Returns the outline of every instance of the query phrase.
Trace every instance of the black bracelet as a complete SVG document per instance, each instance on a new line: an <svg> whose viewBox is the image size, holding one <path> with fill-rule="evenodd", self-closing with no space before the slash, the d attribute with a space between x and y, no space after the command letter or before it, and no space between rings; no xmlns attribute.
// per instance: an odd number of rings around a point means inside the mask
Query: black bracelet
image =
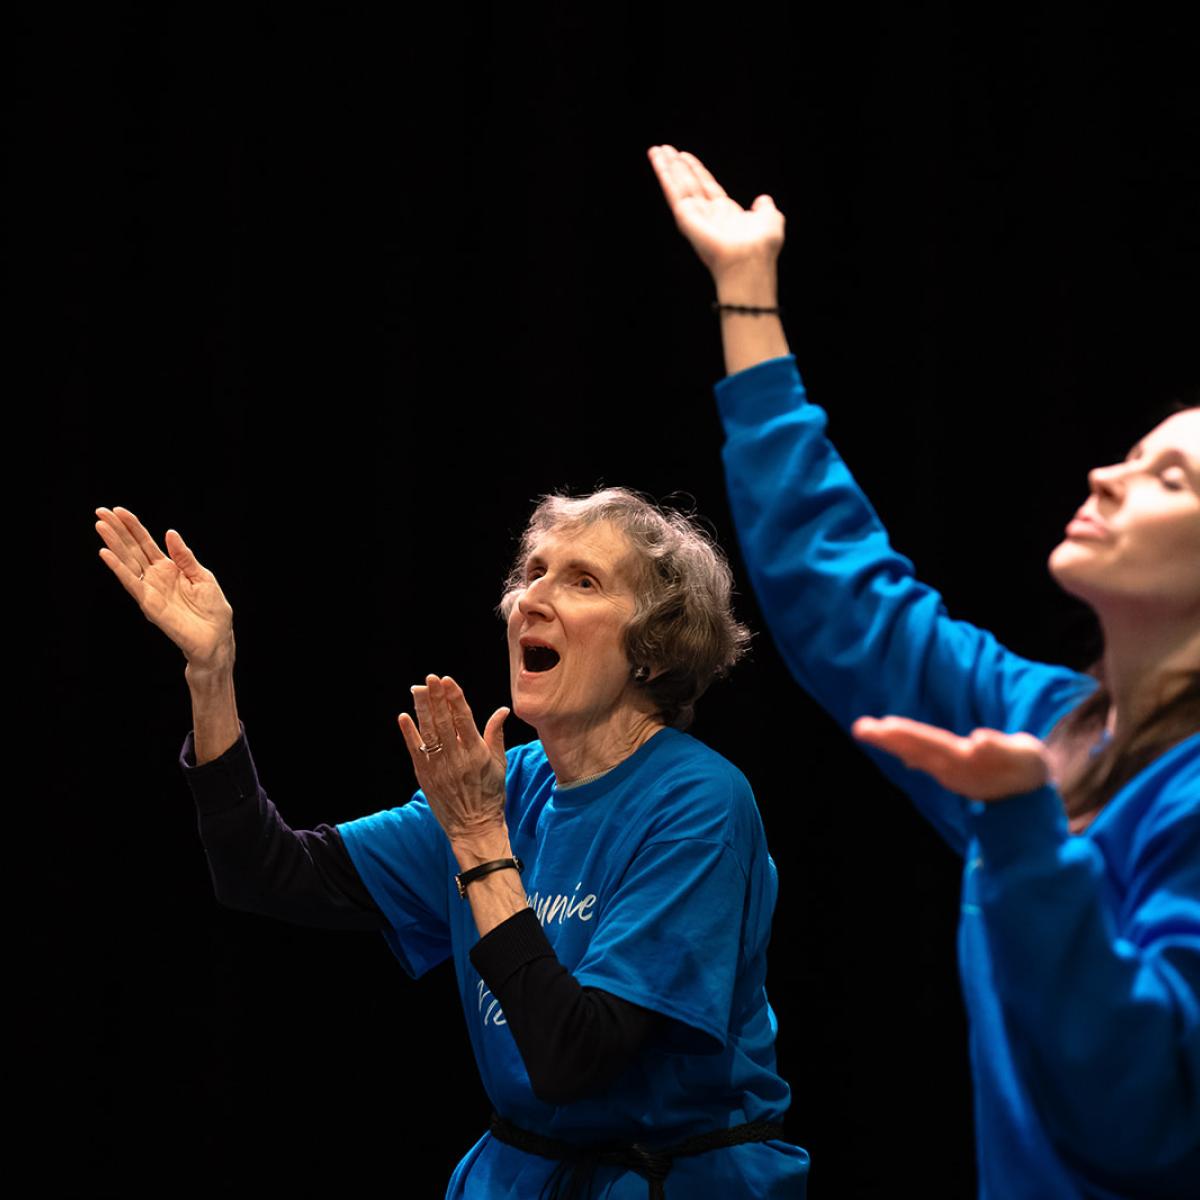
<svg viewBox="0 0 1200 1200"><path fill-rule="evenodd" d="M505 869L515 869L519 873L523 873L523 864L520 859L515 857L495 860L485 863L458 874L455 877L460 897L465 900L467 896L466 889L469 884L493 872Z"/></svg>
<svg viewBox="0 0 1200 1200"><path fill-rule="evenodd" d="M771 315L782 316L783 311L781 307L764 307L725 303L715 300L712 303L712 311L719 313L727 312L736 314L757 316L762 315Z"/></svg>

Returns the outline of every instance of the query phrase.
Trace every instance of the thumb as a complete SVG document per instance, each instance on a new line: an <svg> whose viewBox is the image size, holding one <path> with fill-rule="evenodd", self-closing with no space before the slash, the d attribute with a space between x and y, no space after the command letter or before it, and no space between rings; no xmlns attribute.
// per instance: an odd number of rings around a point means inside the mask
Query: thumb
<svg viewBox="0 0 1200 1200"><path fill-rule="evenodd" d="M751 211L758 212L771 211L775 211L776 207L771 196L763 194L756 197L751 206Z"/></svg>
<svg viewBox="0 0 1200 1200"><path fill-rule="evenodd" d="M195 582L203 575L203 569L194 554L186 544L179 533L173 529L168 529L165 540L168 554L181 573L190 581Z"/></svg>
<svg viewBox="0 0 1200 1200"><path fill-rule="evenodd" d="M483 740L492 754L501 758L505 757L503 726L511 710L506 707L501 707L494 712L486 724L483 736Z"/></svg>

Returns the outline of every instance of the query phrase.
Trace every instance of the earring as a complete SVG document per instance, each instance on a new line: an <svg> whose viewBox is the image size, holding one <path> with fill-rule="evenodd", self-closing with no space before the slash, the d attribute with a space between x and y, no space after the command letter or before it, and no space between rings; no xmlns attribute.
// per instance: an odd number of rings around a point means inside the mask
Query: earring
<svg viewBox="0 0 1200 1200"><path fill-rule="evenodd" d="M633 670L632 677L636 683L644 683L648 680L650 672L648 668L644 665L640 665Z"/></svg>

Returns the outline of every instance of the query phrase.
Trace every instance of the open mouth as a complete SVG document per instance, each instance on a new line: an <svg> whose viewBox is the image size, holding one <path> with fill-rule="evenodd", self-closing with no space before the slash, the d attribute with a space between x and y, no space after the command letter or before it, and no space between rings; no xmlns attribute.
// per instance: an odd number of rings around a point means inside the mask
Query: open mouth
<svg viewBox="0 0 1200 1200"><path fill-rule="evenodd" d="M560 655L550 647L539 645L528 645L523 648L523 661L524 669L531 673L541 673L553 669L560 660Z"/></svg>

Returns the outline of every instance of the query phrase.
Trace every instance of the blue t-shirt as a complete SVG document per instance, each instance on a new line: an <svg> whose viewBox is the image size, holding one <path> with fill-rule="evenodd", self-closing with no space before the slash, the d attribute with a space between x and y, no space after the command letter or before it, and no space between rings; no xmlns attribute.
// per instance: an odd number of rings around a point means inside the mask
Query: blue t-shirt
<svg viewBox="0 0 1200 1200"><path fill-rule="evenodd" d="M971 803L889 755L867 751L965 859L958 959L970 1025L980 1192L987 1200L1200 1197L1200 733L1178 743L1123 786L1083 834L1069 835L1061 799L1052 787L987 805ZM860 715L899 714L965 734L980 726L1043 737L1094 689L1096 681L1060 666L1034 662L1010 652L991 633L950 617L940 595L916 577L911 562L892 548L885 529L825 434L826 414L806 399L791 356L768 361L721 381L716 392L727 435L724 453L731 504L754 587L779 648L799 682L846 728Z"/></svg>
<svg viewBox="0 0 1200 1200"><path fill-rule="evenodd" d="M775 1069L775 1023L765 992L766 952L778 884L751 789L742 773L688 734L664 728L603 778L559 792L540 742L509 750L506 813L513 852L526 864L522 883L559 960L583 986L598 988L672 1019L665 1034L640 1053L623 1075L598 1096L555 1107L536 1098L502 1010L468 959L479 937L470 905L458 897L451 847L420 792L409 804L337 827L356 868L392 927L384 936L413 977L453 955L471 1042L486 1091L496 1111L519 1126L568 1142L637 1141L660 1146L708 1131L760 1120L782 1120L790 1091ZM725 1148L676 1162L668 1179L668 1195L803 1196L808 1161L805 1152L782 1141ZM457 1168L448 1196L536 1197L555 1164L484 1136ZM646 1182L635 1174L609 1170L596 1196L645 1198Z"/></svg>

